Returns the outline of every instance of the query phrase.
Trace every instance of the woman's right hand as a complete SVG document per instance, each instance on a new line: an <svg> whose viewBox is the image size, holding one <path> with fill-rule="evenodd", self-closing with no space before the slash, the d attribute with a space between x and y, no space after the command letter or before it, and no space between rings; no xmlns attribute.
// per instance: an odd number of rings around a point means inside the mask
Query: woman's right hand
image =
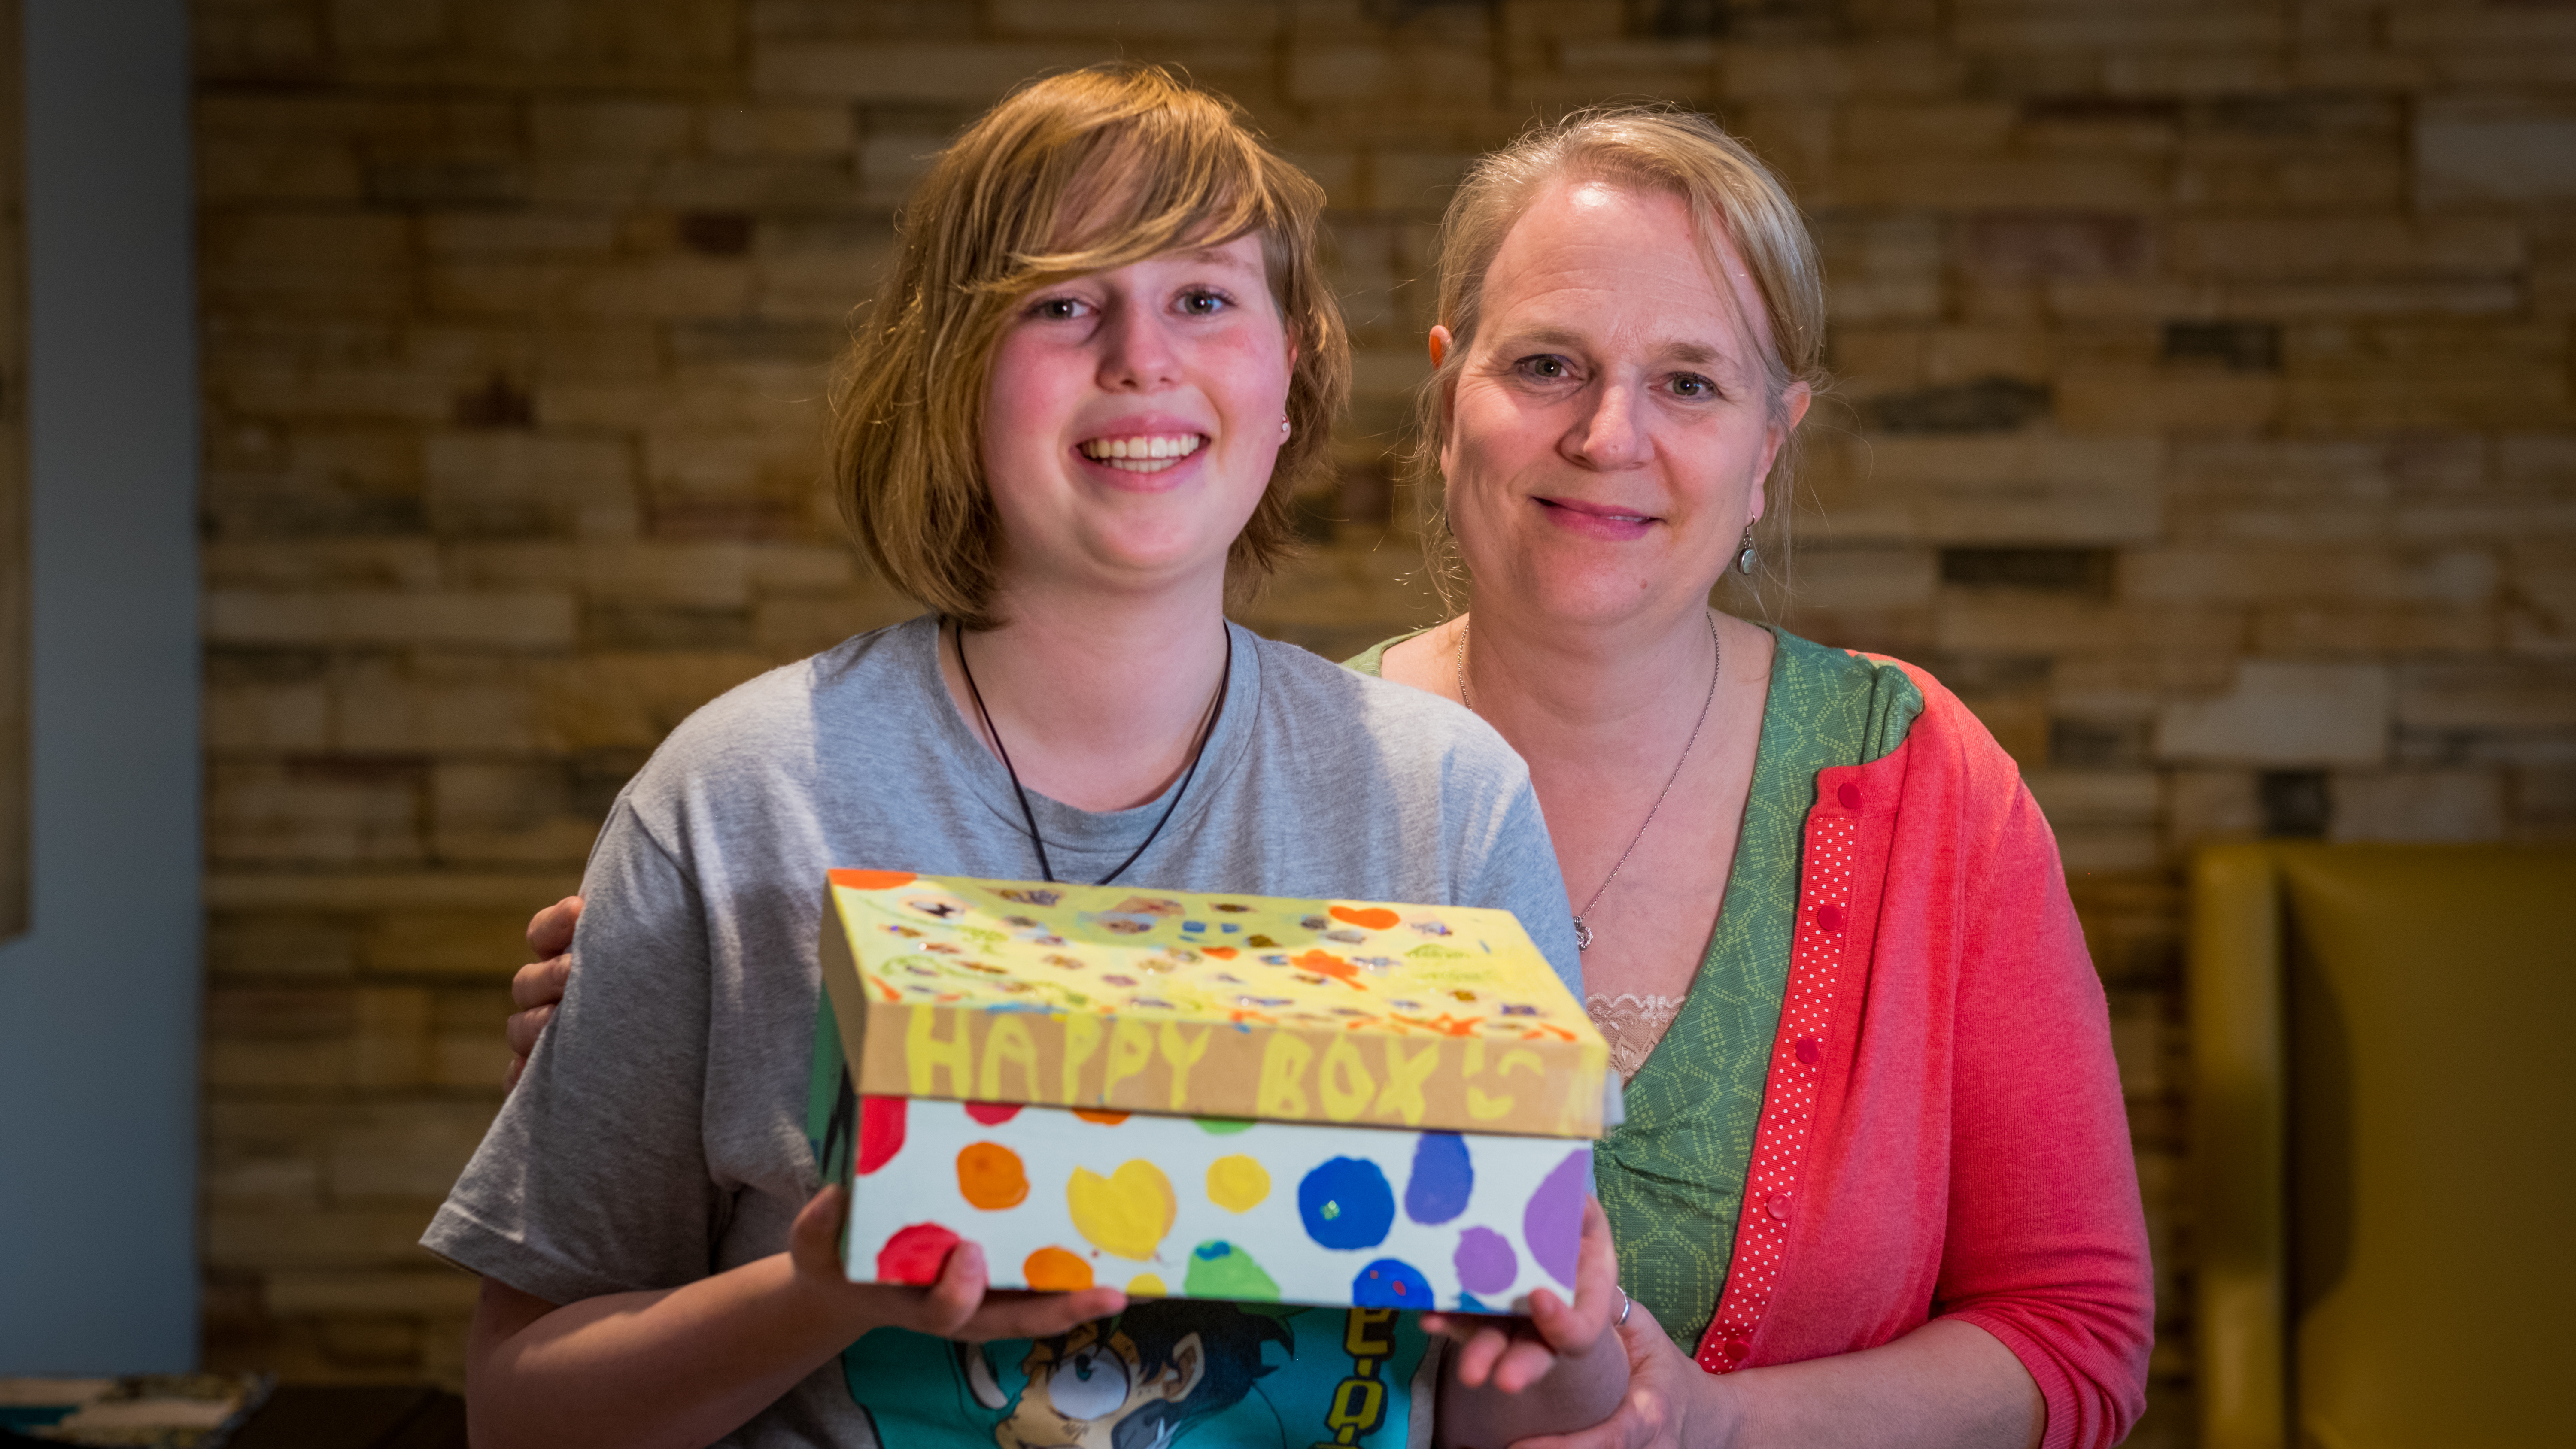
<svg viewBox="0 0 2576 1449"><path fill-rule="evenodd" d="M538 960L519 969L511 984L512 1000L519 1010L508 1019L504 1031L514 1056L505 1079L505 1088L514 1088L542 1031L565 993L571 967L569 950L584 903L579 896L568 896L537 912L530 920L525 939Z"/></svg>

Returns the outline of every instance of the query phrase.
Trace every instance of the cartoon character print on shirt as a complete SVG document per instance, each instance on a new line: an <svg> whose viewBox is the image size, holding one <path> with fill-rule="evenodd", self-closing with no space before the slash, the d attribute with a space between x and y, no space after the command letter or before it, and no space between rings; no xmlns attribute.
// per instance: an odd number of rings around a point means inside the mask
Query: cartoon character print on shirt
<svg viewBox="0 0 2576 1449"><path fill-rule="evenodd" d="M1295 1335L1283 1313L1206 1300L1150 1299L1054 1338L972 1344L874 1334L843 1353L844 1379L887 1449L912 1449L907 1427L940 1425L922 1442L962 1448L980 1439L1000 1449L1162 1449L1243 1401L1257 1381L1294 1359ZM949 1373L939 1374L914 1352L935 1344ZM953 1403L961 1413L942 1412L941 1403Z"/></svg>
<svg viewBox="0 0 2576 1449"><path fill-rule="evenodd" d="M1256 1380L1272 1370L1262 1362L1262 1344L1273 1341L1293 1353L1293 1335L1278 1319L1228 1303L1187 1300L1144 1300L1114 1318L1080 1326L1064 1336L1032 1343L1019 1366L1027 1381L1014 1399L991 1404L1009 1411L992 1432L997 1449L1161 1449L1203 1420L1239 1403ZM966 1347L962 1357L971 1381L984 1361L981 1347Z"/></svg>
<svg viewBox="0 0 2576 1449"><path fill-rule="evenodd" d="M1425 1368L1427 1343L1406 1314L1384 1308L1339 1310L1187 1299L1143 1299L1119 1314L1047 1340L960 1344L882 1329L843 1355L843 1378L884 1449L1167 1449L1192 1434L1230 1449L1302 1449L1327 1444L1363 1449L1405 1442L1406 1397Z"/></svg>

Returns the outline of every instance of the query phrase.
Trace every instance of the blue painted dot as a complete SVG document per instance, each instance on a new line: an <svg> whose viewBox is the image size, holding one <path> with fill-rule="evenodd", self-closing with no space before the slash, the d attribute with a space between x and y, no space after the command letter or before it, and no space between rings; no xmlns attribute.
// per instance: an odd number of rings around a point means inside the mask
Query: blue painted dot
<svg viewBox="0 0 2576 1449"><path fill-rule="evenodd" d="M1352 1301L1356 1307L1427 1310L1435 1306L1427 1280L1418 1270L1398 1259L1386 1258L1369 1263L1353 1280Z"/></svg>
<svg viewBox="0 0 2576 1449"><path fill-rule="evenodd" d="M1498 1311L1489 1307L1472 1293L1460 1291L1457 1311L1468 1313L1490 1313Z"/></svg>
<svg viewBox="0 0 2576 1449"><path fill-rule="evenodd" d="M1337 1156L1309 1172L1299 1183L1298 1206L1304 1227L1311 1239L1327 1249L1356 1249L1374 1246L1384 1240L1392 1224L1395 1210L1394 1195L1378 1165L1366 1160Z"/></svg>
<svg viewBox="0 0 2576 1449"><path fill-rule="evenodd" d="M1403 1203L1408 1217L1421 1224L1441 1224L1458 1217L1467 1207L1473 1192L1474 1174L1468 1148L1461 1137L1455 1133L1437 1132L1423 1134L1416 1147Z"/></svg>

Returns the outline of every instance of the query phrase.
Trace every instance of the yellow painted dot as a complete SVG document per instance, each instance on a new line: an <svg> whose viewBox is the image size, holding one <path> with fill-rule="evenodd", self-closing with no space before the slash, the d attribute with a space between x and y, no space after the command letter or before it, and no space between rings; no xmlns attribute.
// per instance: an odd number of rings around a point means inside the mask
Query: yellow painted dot
<svg viewBox="0 0 2576 1449"><path fill-rule="evenodd" d="M1126 1290L1131 1297L1156 1297L1167 1296L1167 1290L1162 1280L1155 1273L1138 1274L1129 1281Z"/></svg>
<svg viewBox="0 0 2576 1449"><path fill-rule="evenodd" d="M1100 1249L1136 1261L1151 1260L1162 1237L1169 1231L1176 1212L1177 1202L1166 1176L1151 1161L1128 1160L1106 1179L1084 1168L1077 1168L1067 1183L1068 1210L1078 1232Z"/></svg>
<svg viewBox="0 0 2576 1449"><path fill-rule="evenodd" d="M1259 1162L1247 1155L1235 1154L1218 1159L1209 1166L1206 1179L1207 1194L1210 1200L1229 1211L1240 1213L1248 1210L1267 1198L1271 1186L1269 1174Z"/></svg>

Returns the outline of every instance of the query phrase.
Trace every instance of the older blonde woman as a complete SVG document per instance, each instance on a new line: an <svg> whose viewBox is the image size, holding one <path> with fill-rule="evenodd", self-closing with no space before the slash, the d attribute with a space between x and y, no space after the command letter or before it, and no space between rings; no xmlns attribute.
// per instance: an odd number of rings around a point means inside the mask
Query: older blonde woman
<svg viewBox="0 0 2576 1449"><path fill-rule="evenodd" d="M1529 762L1574 911L1588 1001L1628 1079L1627 1122L1603 1143L1598 1176L1633 1309L1622 1326L1635 1380L1617 1416L1571 1443L1994 1445L2114 1443L2140 1412L2153 1306L2142 1219L2104 1009L2047 827L2008 758L1956 699L1920 671L1811 644L1709 607L1728 572L1757 570L1782 468L1817 381L1825 311L1810 239L1780 185L1739 143L1696 115L1630 109L1577 116L1479 162L1446 217L1419 464L1444 500L1474 611L1371 651L1353 664L1471 707Z"/></svg>
<svg viewBox="0 0 2576 1449"><path fill-rule="evenodd" d="M1570 981L1574 934L1524 769L1489 731L1452 706L1255 638L1221 617L1229 567L1258 568L1284 539L1286 493L1322 451L1346 378L1347 350L1313 253L1319 190L1254 138L1227 104L1153 69L1108 67L1052 78L1017 92L940 156L909 211L902 262L857 339L841 407L840 472L856 532L884 572L935 611L750 681L684 722L617 800L588 867L573 981L526 1073L423 1241L485 1279L468 1346L469 1408L478 1445L1020 1445L1153 1449L1192 1434L1296 1449L1329 1437L1384 1449L1427 1440L1444 1357L1411 1320L1370 1328L1363 1371L1340 1314L1147 1299L1100 1287L1062 1295L987 1295L980 1253L961 1245L926 1289L846 1283L831 1248L842 1200L822 1183L808 1133L820 886L829 866L1484 905L1516 911ZM1537 1316L1566 1358L1457 1354L1461 1411L1510 1387L1513 1420L1571 1428L1609 1412L1622 1377L1607 1240L1594 1213L1574 1304L1542 1291ZM1362 1371L1377 1393L1360 1414L1344 1380Z"/></svg>

